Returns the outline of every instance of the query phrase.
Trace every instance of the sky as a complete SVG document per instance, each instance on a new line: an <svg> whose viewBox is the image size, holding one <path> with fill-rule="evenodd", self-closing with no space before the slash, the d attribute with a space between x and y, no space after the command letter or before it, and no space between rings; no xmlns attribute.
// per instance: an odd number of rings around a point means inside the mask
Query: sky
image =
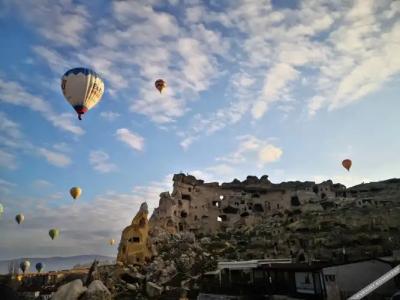
<svg viewBox="0 0 400 300"><path fill-rule="evenodd" d="M189 173L207 181L231 181L235 178L242 180L248 175L269 175L270 181L307 180L319 182L330 179L348 186L400 176L400 124L398 115L400 110L400 0L371 1L314 0L300 1L253 0L198 1L194 0L77 1L69 0L0 0L0 33L2 40L0 51L0 202L5 207L0 222L0 259L27 256L60 256L86 254L116 255L117 247L108 245L106 240L113 238L119 241L122 228L129 225L143 200L148 203L151 211L157 206L160 192L171 190L173 173ZM100 102L79 121L74 111L63 97L59 79L69 68L88 67L96 71L105 82L105 92ZM84 194L76 201L72 201L68 192L72 186L81 186ZM161 94L154 88L154 80L163 78L169 87ZM52 242L48 236L49 228L60 228L60 237ZM340 164L345 157L353 160L352 170L348 173ZM19 213L25 214L25 222L18 226L13 218Z"/></svg>

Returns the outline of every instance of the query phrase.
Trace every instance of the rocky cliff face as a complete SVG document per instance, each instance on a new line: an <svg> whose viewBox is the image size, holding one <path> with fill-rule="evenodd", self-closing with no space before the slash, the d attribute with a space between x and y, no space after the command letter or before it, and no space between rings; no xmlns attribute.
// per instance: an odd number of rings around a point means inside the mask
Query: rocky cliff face
<svg viewBox="0 0 400 300"><path fill-rule="evenodd" d="M162 230L174 234L181 232L191 232L198 237L209 237L211 243L216 242L215 247L220 247L221 258L242 259L291 256L300 259L320 259L324 260L357 259L370 256L390 254L392 250L400 247L400 179L393 179L379 182L364 184L348 188L340 184L333 184L331 180L318 184L311 182L284 182L277 184L271 183L267 176L257 177L249 175L245 181L234 180L230 183L206 183L190 175L176 174L173 179L173 194L165 193L160 194L159 207L155 210L150 220L150 235L157 236Z"/></svg>

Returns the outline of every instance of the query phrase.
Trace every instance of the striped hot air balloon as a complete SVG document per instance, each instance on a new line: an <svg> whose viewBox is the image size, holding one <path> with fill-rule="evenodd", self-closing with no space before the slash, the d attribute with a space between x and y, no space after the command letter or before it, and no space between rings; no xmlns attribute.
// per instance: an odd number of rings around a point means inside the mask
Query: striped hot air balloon
<svg viewBox="0 0 400 300"><path fill-rule="evenodd" d="M82 115L95 106L100 100L104 92L104 84L101 78L93 70L85 68L75 68L68 71L64 74L62 78L61 85L62 91L66 99L76 111L80 120Z"/></svg>

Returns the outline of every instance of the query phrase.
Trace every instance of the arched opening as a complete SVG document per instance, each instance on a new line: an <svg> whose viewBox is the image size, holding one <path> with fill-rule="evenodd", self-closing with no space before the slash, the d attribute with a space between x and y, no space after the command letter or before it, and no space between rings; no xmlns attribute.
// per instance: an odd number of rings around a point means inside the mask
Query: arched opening
<svg viewBox="0 0 400 300"><path fill-rule="evenodd" d="M313 191L316 195L319 191L319 189L317 185L314 185L313 187Z"/></svg>
<svg viewBox="0 0 400 300"><path fill-rule="evenodd" d="M300 203L299 198L296 194L296 196L292 196L291 199L291 205L294 206L300 206Z"/></svg>

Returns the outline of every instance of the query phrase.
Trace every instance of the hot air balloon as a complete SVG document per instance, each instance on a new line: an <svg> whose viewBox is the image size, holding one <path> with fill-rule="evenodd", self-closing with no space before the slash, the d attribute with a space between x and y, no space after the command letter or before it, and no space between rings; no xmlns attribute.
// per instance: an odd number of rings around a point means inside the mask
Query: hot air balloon
<svg viewBox="0 0 400 300"><path fill-rule="evenodd" d="M162 79L159 79L155 81L155 86L157 90L161 93L162 93L162 92L166 87L167 86L166 82Z"/></svg>
<svg viewBox="0 0 400 300"><path fill-rule="evenodd" d="M20 214L16 215L15 219L18 224L21 224L24 220L24 216L23 214Z"/></svg>
<svg viewBox="0 0 400 300"><path fill-rule="evenodd" d="M38 273L39 272L40 273L43 269L44 268L44 264L43 264L40 262L38 262L35 266L35 267Z"/></svg>
<svg viewBox="0 0 400 300"><path fill-rule="evenodd" d="M59 229L50 229L49 232L49 236L50 236L53 241L54 239L55 238L59 236Z"/></svg>
<svg viewBox="0 0 400 300"><path fill-rule="evenodd" d="M110 238L109 243L111 246L115 244L115 240L113 239L111 239Z"/></svg>
<svg viewBox="0 0 400 300"><path fill-rule="evenodd" d="M96 105L100 100L104 92L104 84L101 78L92 70L85 68L75 68L68 71L64 74L62 78L61 85L62 91L66 99L74 108L78 115L79 120L81 120L81 116Z"/></svg>
<svg viewBox="0 0 400 300"><path fill-rule="evenodd" d="M342 163L343 167L347 169L349 171L352 165L352 161L350 159L346 159L342 161Z"/></svg>
<svg viewBox="0 0 400 300"><path fill-rule="evenodd" d="M70 190L70 195L74 198L72 199L76 199L79 198L82 193L82 192L81 188L77 187L72 187Z"/></svg>
<svg viewBox="0 0 400 300"><path fill-rule="evenodd" d="M225 196L221 195L219 196L220 200L223 200L225 198L223 197Z"/></svg>
<svg viewBox="0 0 400 300"><path fill-rule="evenodd" d="M28 270L30 266L30 262L27 260L20 263L20 268L23 272L24 273Z"/></svg>
<svg viewBox="0 0 400 300"><path fill-rule="evenodd" d="M0 216L3 214L4 210L3 206L0 202Z"/></svg>

